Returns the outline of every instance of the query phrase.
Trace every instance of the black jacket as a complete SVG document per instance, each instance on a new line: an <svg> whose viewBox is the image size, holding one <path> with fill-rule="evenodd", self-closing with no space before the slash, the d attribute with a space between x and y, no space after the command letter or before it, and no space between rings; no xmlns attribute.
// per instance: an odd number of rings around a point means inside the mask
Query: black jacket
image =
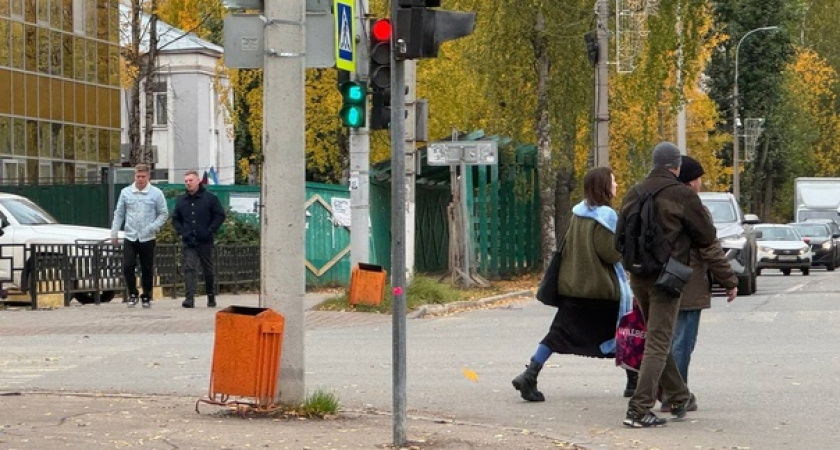
<svg viewBox="0 0 840 450"><path fill-rule="evenodd" d="M225 220L225 212L218 198L206 189L203 185L199 185L199 189L193 194L185 193L177 198L173 214L173 225L185 244L191 247L195 247L201 244L213 243L213 237Z"/></svg>

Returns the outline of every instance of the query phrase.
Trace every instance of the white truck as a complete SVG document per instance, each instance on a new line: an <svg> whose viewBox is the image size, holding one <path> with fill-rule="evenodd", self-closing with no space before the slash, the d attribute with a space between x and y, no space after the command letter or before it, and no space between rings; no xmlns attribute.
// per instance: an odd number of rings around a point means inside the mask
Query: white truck
<svg viewBox="0 0 840 450"><path fill-rule="evenodd" d="M794 222L802 222L815 219L827 219L840 222L838 207L840 207L840 178L832 177L802 177L794 179Z"/></svg>

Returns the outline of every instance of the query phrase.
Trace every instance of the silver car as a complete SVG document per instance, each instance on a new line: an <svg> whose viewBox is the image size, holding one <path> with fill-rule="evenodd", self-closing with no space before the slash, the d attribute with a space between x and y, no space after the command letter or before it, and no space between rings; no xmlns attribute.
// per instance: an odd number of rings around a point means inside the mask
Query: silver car
<svg viewBox="0 0 840 450"><path fill-rule="evenodd" d="M738 202L731 193L702 192L698 194L702 202L711 213L717 232L718 240L726 253L730 263L739 280L738 295L749 295L755 292L757 288L756 252L756 234L751 226L760 222L759 216L752 214L743 214Z"/></svg>

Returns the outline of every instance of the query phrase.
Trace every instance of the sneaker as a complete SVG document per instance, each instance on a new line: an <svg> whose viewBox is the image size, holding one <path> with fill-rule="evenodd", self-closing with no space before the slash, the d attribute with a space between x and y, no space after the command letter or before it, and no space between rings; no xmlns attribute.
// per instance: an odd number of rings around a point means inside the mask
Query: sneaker
<svg viewBox="0 0 840 450"><path fill-rule="evenodd" d="M186 298L182 303L182 307L185 308L194 308L194 299L192 298Z"/></svg>
<svg viewBox="0 0 840 450"><path fill-rule="evenodd" d="M149 296L143 295L141 298L142 307L145 308L150 308L151 306L151 300Z"/></svg>
<svg viewBox="0 0 840 450"><path fill-rule="evenodd" d="M215 308L217 306L216 302L215 297L214 295L208 295L207 306L207 307L211 308Z"/></svg>
<svg viewBox="0 0 840 450"><path fill-rule="evenodd" d="M653 412L648 412L642 416L635 413L628 412L623 423L624 426L635 428L645 428L665 425L668 421L666 419L657 417Z"/></svg>
<svg viewBox="0 0 840 450"><path fill-rule="evenodd" d="M127 302L128 304L128 308L133 308L137 305L138 301L138 297L137 294L130 294L129 298Z"/></svg>
<svg viewBox="0 0 840 450"><path fill-rule="evenodd" d="M683 419L688 411L696 411L697 409L696 396L691 392L689 399L684 402L680 404L670 404L670 411L671 415L677 417L675 418Z"/></svg>

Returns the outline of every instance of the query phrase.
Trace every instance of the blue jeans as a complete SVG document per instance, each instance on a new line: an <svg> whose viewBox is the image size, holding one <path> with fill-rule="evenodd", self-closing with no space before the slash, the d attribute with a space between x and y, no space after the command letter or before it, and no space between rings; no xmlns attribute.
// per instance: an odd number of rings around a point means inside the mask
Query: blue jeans
<svg viewBox="0 0 840 450"><path fill-rule="evenodd" d="M695 347L698 333L701 313L702 310L681 310L678 315L672 342L672 354L678 370L684 381L688 384L688 370L692 353Z"/></svg>

